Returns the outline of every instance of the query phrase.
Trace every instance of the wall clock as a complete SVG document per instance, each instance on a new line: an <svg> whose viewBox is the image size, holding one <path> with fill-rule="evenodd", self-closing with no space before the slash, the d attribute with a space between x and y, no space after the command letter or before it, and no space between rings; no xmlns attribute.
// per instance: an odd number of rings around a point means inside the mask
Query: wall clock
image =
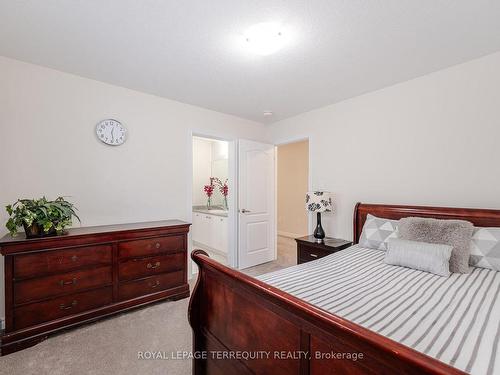
<svg viewBox="0 0 500 375"><path fill-rule="evenodd" d="M99 122L96 127L96 133L98 138L104 143L110 145L116 146L120 145L124 143L126 139L126 134L127 130L119 121L112 119L107 119Z"/></svg>

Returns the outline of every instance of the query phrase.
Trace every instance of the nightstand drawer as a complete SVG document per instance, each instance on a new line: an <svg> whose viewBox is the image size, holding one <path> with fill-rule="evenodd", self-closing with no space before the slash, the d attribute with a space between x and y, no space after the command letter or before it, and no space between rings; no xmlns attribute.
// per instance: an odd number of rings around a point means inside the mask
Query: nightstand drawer
<svg viewBox="0 0 500 375"><path fill-rule="evenodd" d="M347 248L352 245L352 242L340 239L326 237L322 242L318 243L313 236L307 236L296 239L297 245L297 263L299 264L311 261L330 255Z"/></svg>
<svg viewBox="0 0 500 375"><path fill-rule="evenodd" d="M324 257L333 253L334 252L326 251L320 249L305 247L300 246L299 251L299 259L305 262L315 260Z"/></svg>

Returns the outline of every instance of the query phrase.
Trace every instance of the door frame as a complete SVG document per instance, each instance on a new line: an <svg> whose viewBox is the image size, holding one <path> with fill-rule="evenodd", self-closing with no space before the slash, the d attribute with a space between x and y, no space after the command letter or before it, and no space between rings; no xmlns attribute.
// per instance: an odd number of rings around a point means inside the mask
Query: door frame
<svg viewBox="0 0 500 375"><path fill-rule="evenodd" d="M236 267L238 263L237 254L237 204L238 200L237 173L237 138L224 136L209 132L192 130L189 134L188 157L190 165L188 178L189 190L190 193L187 201L188 219L192 224L193 220L193 211L192 213L193 201L192 195L193 187L193 137L199 137L228 142L228 179L230 182L230 188L232 192L228 196L228 252L227 259L229 267ZM189 256L189 262L188 273L190 279L198 272L193 272L192 263ZM192 250L192 236L190 231L188 237L188 256Z"/></svg>
<svg viewBox="0 0 500 375"><path fill-rule="evenodd" d="M277 182L278 164L278 155L277 148L284 145L301 142L302 141L308 141L308 191L312 191L311 156L311 140L310 136L298 136L284 139L274 143L275 145L275 153L276 157L275 162L275 186L278 186ZM278 237L278 188L276 188L275 193L275 213L276 217L275 220L276 226L275 230L276 236L276 242ZM313 230L313 215L310 211L307 216L308 218L307 223L308 229L308 233L311 234ZM277 243L276 248L277 250Z"/></svg>

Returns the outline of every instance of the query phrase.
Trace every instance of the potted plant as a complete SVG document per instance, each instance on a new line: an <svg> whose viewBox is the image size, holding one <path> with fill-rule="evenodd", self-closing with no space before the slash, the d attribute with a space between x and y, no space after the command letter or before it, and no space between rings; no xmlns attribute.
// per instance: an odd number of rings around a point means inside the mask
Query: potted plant
<svg viewBox="0 0 500 375"><path fill-rule="evenodd" d="M44 197L39 199L20 199L13 204L5 207L10 217L7 222L6 226L12 236L16 236L18 227L23 227L28 238L51 236L64 234L64 229L71 225L73 216L80 220L75 211L76 209L73 204L60 197L50 202Z"/></svg>

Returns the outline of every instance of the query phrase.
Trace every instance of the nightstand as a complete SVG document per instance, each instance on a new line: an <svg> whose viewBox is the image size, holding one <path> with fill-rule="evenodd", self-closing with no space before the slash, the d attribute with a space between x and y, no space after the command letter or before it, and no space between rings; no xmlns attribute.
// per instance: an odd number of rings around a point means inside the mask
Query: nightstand
<svg viewBox="0 0 500 375"><path fill-rule="evenodd" d="M314 237L311 235L296 239L297 245L297 264L303 263L321 258L347 248L351 246L352 242L340 239L326 237L323 243L318 243Z"/></svg>

